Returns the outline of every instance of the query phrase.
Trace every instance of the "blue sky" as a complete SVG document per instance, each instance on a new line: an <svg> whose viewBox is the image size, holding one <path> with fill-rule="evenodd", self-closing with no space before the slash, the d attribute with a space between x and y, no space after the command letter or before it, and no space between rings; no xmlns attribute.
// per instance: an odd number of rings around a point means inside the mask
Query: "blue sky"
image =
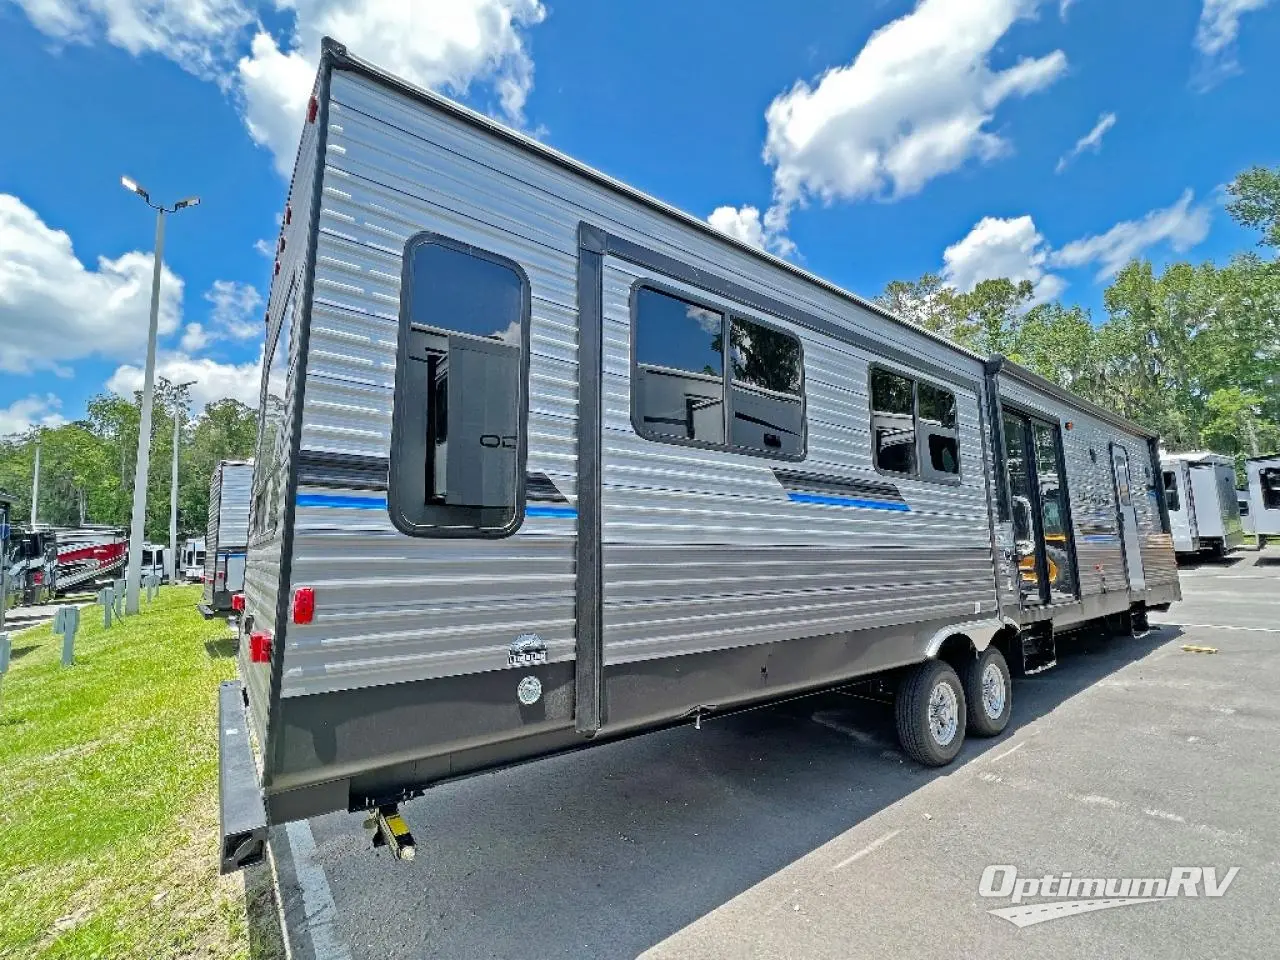
<svg viewBox="0 0 1280 960"><path fill-rule="evenodd" d="M204 202L168 222L160 370L175 379L197 379L196 403L227 395L256 398L262 309L272 261L258 248L273 241L320 36L332 32L363 56L530 131L570 154L863 295L874 296L891 280L937 271L961 289L994 274L1031 279L1040 295L1081 303L1099 315L1106 277L1130 256L1223 260L1254 242L1224 214L1219 187L1247 165L1280 163L1273 91L1280 89L1280 3L1269 0L969 0L769 3L758 0L599 2L536 0L300 0L254 6L253 0L0 0L0 288L0 434L82 415L86 399L108 388L126 392L140 382L155 221L139 199L118 186L125 172L167 202L195 192Z"/></svg>

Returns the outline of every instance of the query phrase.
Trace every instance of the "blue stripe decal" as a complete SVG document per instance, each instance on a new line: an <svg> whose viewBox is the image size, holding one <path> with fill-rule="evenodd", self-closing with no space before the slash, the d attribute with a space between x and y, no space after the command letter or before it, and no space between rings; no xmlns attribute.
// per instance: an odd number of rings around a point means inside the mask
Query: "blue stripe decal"
<svg viewBox="0 0 1280 960"><path fill-rule="evenodd" d="M577 509L571 506L538 506L528 505L525 510L526 516L535 517L577 518Z"/></svg>
<svg viewBox="0 0 1280 960"><path fill-rule="evenodd" d="M312 507L383 510L387 509L387 502L385 498L370 498L335 495L311 494L298 494L296 501L298 507Z"/></svg>
<svg viewBox="0 0 1280 960"><path fill-rule="evenodd" d="M903 502L891 502L794 492L788 492L788 499L794 502L847 507L884 510L898 512L910 512L910 506Z"/></svg>
<svg viewBox="0 0 1280 960"><path fill-rule="evenodd" d="M296 502L298 507L310 507L352 509L383 510L387 508L386 498L363 497L317 494L298 494ZM526 516L535 517L577 518L577 510L571 506L536 506L530 505L526 507Z"/></svg>
<svg viewBox="0 0 1280 960"><path fill-rule="evenodd" d="M1119 538L1117 535L1086 535L1081 538L1086 542L1099 543L1109 543L1118 542Z"/></svg>

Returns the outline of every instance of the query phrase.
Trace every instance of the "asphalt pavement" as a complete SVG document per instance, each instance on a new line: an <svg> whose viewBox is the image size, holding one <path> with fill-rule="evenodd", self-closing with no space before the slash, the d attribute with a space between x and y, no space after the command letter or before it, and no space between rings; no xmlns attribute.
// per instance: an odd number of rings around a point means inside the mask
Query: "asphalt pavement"
<svg viewBox="0 0 1280 960"><path fill-rule="evenodd" d="M925 770L899 754L888 708L844 693L809 698L692 727L682 727L437 787L401 809L418 842L418 859L401 863L371 849L359 815L335 814L273 830L272 845L293 956L331 958L850 958L1258 957L1273 960L1280 950L1280 550L1183 569L1184 597L1144 637L1081 638L1062 646L1056 669L1017 682L1011 727L995 740L970 739L952 767ZM986 867L998 867L987 892L1002 894L1001 880L1051 878L1048 889L1028 890L1023 902L979 893ZM1176 868L1195 869L1196 883L1171 898L1152 886L1121 888L1122 880L1168 878ZM1058 884L1071 878L1114 881L1103 898ZM1127 896L1146 902L1087 909L1065 903ZM1183 651L1184 645L1214 648L1214 653Z"/></svg>

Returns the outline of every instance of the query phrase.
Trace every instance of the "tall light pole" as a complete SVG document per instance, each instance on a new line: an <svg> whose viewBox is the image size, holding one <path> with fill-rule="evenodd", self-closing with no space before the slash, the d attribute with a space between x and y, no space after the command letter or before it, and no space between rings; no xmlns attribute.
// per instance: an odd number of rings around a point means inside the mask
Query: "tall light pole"
<svg viewBox="0 0 1280 960"><path fill-rule="evenodd" d="M152 202L147 191L129 177L121 177L123 187L140 196L156 213L156 232L147 355L144 376L143 396L135 471L130 540L126 579L126 614L138 613L142 556L144 543L146 500L149 465L150 439L154 390L154 375L165 220L166 214L199 204L199 197L189 197L178 202L170 209Z"/></svg>
<svg viewBox="0 0 1280 960"><path fill-rule="evenodd" d="M37 431L35 447L31 505L30 525L34 529L37 523L39 491L41 444L41 434Z"/></svg>
<svg viewBox="0 0 1280 960"><path fill-rule="evenodd" d="M188 387L194 385L197 381L190 381L175 385L178 397L174 412L174 430L171 489L170 532L170 548L167 566L170 585L176 585L178 490L179 452L179 442L183 405L183 392Z"/></svg>

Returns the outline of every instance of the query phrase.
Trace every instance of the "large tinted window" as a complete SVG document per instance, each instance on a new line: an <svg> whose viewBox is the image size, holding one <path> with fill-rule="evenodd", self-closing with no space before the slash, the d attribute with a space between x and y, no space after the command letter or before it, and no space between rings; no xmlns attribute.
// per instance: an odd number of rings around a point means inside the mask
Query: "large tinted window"
<svg viewBox="0 0 1280 960"><path fill-rule="evenodd" d="M649 436L682 438L720 444L725 442L724 407L723 314L679 298L648 288L638 288L635 297L635 333L637 409L640 431Z"/></svg>
<svg viewBox="0 0 1280 960"><path fill-rule="evenodd" d="M1262 497L1263 508L1267 510L1280 509L1280 468L1259 468L1259 479Z"/></svg>
<svg viewBox="0 0 1280 960"><path fill-rule="evenodd" d="M397 366L388 508L400 531L421 536L497 536L513 532L522 513L525 439L523 431L530 295L527 277L513 261L436 235L419 235L408 242L402 298L400 361Z"/></svg>
<svg viewBox="0 0 1280 960"><path fill-rule="evenodd" d="M959 475L959 444L956 397L951 391L878 367L872 367L870 375L870 403L872 411L873 456L876 467L881 471L942 481L954 481Z"/></svg>
<svg viewBox="0 0 1280 960"><path fill-rule="evenodd" d="M735 446L796 456L802 451L803 431L801 348L798 339L784 332L735 316L730 323L732 355L732 398L731 443Z"/></svg>
<svg viewBox="0 0 1280 960"><path fill-rule="evenodd" d="M803 373L801 343L795 336L753 319L736 316L665 291L642 286L635 291L633 306L635 366L633 376L634 419L638 432L653 439L685 440L791 458L804 455ZM725 363L726 334L730 344L729 363Z"/></svg>
<svg viewBox="0 0 1280 960"><path fill-rule="evenodd" d="M876 465L882 471L911 475L917 474L916 441L914 410L914 381L880 368L873 368L871 372L871 404L873 416L873 431L874 457Z"/></svg>
<svg viewBox="0 0 1280 960"><path fill-rule="evenodd" d="M920 381L917 388L919 426L927 455L925 459L925 472L943 475L955 475L959 473L959 448L955 397L953 393Z"/></svg>
<svg viewBox="0 0 1280 960"><path fill-rule="evenodd" d="M467 249L433 243L424 243L412 249L412 278L409 309L411 323L446 331L499 340L517 346L520 342L523 292L523 279L510 266L478 256Z"/></svg>

